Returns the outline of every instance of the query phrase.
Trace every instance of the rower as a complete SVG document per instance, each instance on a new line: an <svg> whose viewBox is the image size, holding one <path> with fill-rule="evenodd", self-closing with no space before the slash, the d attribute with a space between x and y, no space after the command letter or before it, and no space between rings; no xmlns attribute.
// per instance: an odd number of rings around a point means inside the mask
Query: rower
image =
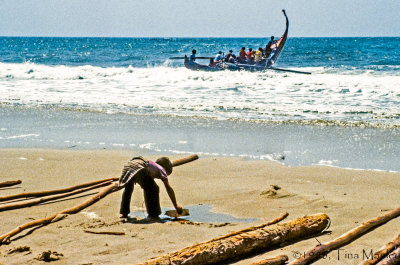
<svg viewBox="0 0 400 265"><path fill-rule="evenodd" d="M236 58L236 56L234 55L232 50L228 50L230 51L225 55L224 61L227 62L234 63Z"/></svg>
<svg viewBox="0 0 400 265"><path fill-rule="evenodd" d="M239 57L238 59L240 63L246 63L246 54L245 47L242 47L239 53Z"/></svg>
<svg viewBox="0 0 400 265"><path fill-rule="evenodd" d="M267 45L266 46L264 50L264 57L268 58L272 51L272 50L271 46L275 43L274 38L274 36L271 36L271 38Z"/></svg>
<svg viewBox="0 0 400 265"><path fill-rule="evenodd" d="M254 60L256 64L260 64L263 60L263 49L260 47L255 53Z"/></svg>
<svg viewBox="0 0 400 265"><path fill-rule="evenodd" d="M214 58L215 63L221 62L223 58L222 56L222 52L220 50L216 56L215 55L215 60Z"/></svg>
<svg viewBox="0 0 400 265"><path fill-rule="evenodd" d="M192 53L189 58L191 62L192 60L194 62L196 59L196 50L192 50Z"/></svg>
<svg viewBox="0 0 400 265"><path fill-rule="evenodd" d="M252 49L253 48L249 48L249 50L246 55L246 59L248 64L253 64L254 62L254 53Z"/></svg>

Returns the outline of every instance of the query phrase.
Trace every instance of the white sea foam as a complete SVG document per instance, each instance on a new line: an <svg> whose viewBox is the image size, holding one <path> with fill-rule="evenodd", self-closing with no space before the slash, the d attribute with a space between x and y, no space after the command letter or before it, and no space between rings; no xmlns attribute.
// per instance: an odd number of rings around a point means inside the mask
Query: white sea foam
<svg viewBox="0 0 400 265"><path fill-rule="evenodd" d="M24 138L33 137L37 137L40 135L38 134L21 134L23 135L19 135L9 136L5 138L8 139L13 139Z"/></svg>
<svg viewBox="0 0 400 265"><path fill-rule="evenodd" d="M270 71L264 72L231 72L227 71L213 72L190 71L184 68L163 67L137 68L120 68L114 67L104 68L92 66L48 66L29 63L21 64L0 63L0 103L31 106L47 106L98 111L109 113L152 113L172 115L213 117L219 119L270 120L301 120L305 121L318 120L393 124L400 125L400 74L378 74L373 71L335 71L323 68L308 68L299 70L313 72L312 76Z"/></svg>

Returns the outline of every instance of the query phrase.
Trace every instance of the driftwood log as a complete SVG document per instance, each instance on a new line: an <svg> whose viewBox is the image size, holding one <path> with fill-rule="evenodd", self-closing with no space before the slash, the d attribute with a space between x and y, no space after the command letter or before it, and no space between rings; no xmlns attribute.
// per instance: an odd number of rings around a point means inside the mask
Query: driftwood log
<svg viewBox="0 0 400 265"><path fill-rule="evenodd" d="M380 261L391 252L395 249L399 247L400 247L400 233L394 240L390 242L385 245L371 256L369 259L359 264L362 265L372 265L376 264Z"/></svg>
<svg viewBox="0 0 400 265"><path fill-rule="evenodd" d="M288 256L284 255L280 255L273 258L269 258L264 260L249 264L252 265L285 265L288 260Z"/></svg>
<svg viewBox="0 0 400 265"><path fill-rule="evenodd" d="M118 180L120 178L110 178L108 179L100 180L82 184L62 189L53 190L36 192L31 192L16 194L0 197L0 202L3 201L8 201L23 198L43 197L45 196L58 194L70 192L75 190L80 189L91 186L96 185L100 183L107 182L111 180L114 181Z"/></svg>
<svg viewBox="0 0 400 265"><path fill-rule="evenodd" d="M94 234L99 234L114 235L125 235L125 232L121 232L109 231L96 231L88 230L84 230L84 232Z"/></svg>
<svg viewBox="0 0 400 265"><path fill-rule="evenodd" d="M23 182L20 180L16 180L14 181L10 181L0 182L0 188L13 186L16 185L20 184Z"/></svg>
<svg viewBox="0 0 400 265"><path fill-rule="evenodd" d="M397 248L391 252L382 260L376 265L396 265L400 264L400 247Z"/></svg>
<svg viewBox="0 0 400 265"><path fill-rule="evenodd" d="M82 203L73 207L59 212L48 217L37 220L32 221L20 226L13 230L5 234L0 236L0 245L7 243L11 240L11 237L27 229L41 225L45 225L59 220L69 214L73 214L78 212L88 207L96 202L102 198L115 191L118 190L118 183L114 183L99 191L97 194L91 197Z"/></svg>
<svg viewBox="0 0 400 265"><path fill-rule="evenodd" d="M112 183L113 181L111 180L109 181L100 183L100 184L95 185L80 189L66 193L59 194L55 195L47 196L30 200L11 204L1 205L0 206L0 212L10 210L24 208L29 207L40 204L45 202L52 201L67 197L81 193L94 189L101 187L106 186Z"/></svg>
<svg viewBox="0 0 400 265"><path fill-rule="evenodd" d="M171 264L177 265L182 264L188 265L195 264L210 264L219 263L234 259L246 255L275 248L289 242L294 242L304 238L319 234L329 226L330 220L326 214L314 214L316 215L307 216L288 222L265 227L258 229L237 234L232 236L197 244L147 261L142 265Z"/></svg>
<svg viewBox="0 0 400 265"><path fill-rule="evenodd" d="M302 257L295 260L288 264L292 265L303 265L310 264L315 261L321 258L326 254L345 245L346 245L374 229L384 224L394 218L400 216L400 207L386 214L371 220L349 231L337 238L324 244L318 245L312 249L306 252Z"/></svg>
<svg viewBox="0 0 400 265"><path fill-rule="evenodd" d="M172 161L172 166L174 167L182 165L196 160L199 158L198 155L194 155L196 154L192 155L191 155L187 157L180 159L179 159Z"/></svg>

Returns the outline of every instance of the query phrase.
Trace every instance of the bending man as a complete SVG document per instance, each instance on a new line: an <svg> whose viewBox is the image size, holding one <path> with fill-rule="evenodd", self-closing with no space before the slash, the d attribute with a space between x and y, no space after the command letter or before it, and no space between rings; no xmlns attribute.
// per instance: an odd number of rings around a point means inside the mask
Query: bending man
<svg viewBox="0 0 400 265"><path fill-rule="evenodd" d="M168 181L168 177L172 172L172 162L166 157L161 157L154 162L149 160L146 160L142 157L133 157L124 167L119 181L119 185L124 188L120 210L120 218L128 218L128 214L130 213L130 202L135 183L140 185L144 191L145 204L149 219L159 219L159 215L161 214L161 210L159 196L159 188L154 179L161 179L163 182L167 192L175 208L179 214L182 213L182 207L177 204L174 190L170 185Z"/></svg>

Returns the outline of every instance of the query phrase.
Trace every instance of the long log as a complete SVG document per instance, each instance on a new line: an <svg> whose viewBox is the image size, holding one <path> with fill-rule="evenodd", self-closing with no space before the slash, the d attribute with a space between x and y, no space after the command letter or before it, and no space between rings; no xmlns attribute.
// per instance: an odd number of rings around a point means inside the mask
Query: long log
<svg viewBox="0 0 400 265"><path fill-rule="evenodd" d="M380 261L377 265L396 265L400 264L400 247L398 247L387 255L384 259Z"/></svg>
<svg viewBox="0 0 400 265"><path fill-rule="evenodd" d="M304 265L309 264L321 258L326 254L332 251L350 243L363 235L384 224L394 218L400 216L400 207L386 214L371 220L349 231L337 238L326 243L319 245L308 251L301 257L288 264L292 265Z"/></svg>
<svg viewBox="0 0 400 265"><path fill-rule="evenodd" d="M234 235L229 237L197 244L147 261L142 265L171 264L177 265L182 264L188 265L211 264L225 262L242 256L247 255L261 251L266 251L273 248L308 237L319 234L329 226L330 220L326 214L314 214L316 215L307 216L288 222L274 225Z"/></svg>
<svg viewBox="0 0 400 265"><path fill-rule="evenodd" d="M270 258L253 263L249 264L252 265L285 265L288 260L288 256L284 255L280 255L273 258Z"/></svg>
<svg viewBox="0 0 400 265"><path fill-rule="evenodd" d="M120 178L110 178L108 179L100 180L86 183L66 188L54 190L35 192L31 192L16 194L0 197L0 202L2 201L6 201L18 199L23 198L42 197L45 196L58 194L65 193L72 191L90 186L96 185L100 183L106 182L111 180L115 181L119 179Z"/></svg>
<svg viewBox="0 0 400 265"><path fill-rule="evenodd" d="M391 252L398 247L400 247L400 233L395 239L390 242L386 244L376 252L367 260L359 264L362 265L372 265L376 264L380 261Z"/></svg>
<svg viewBox="0 0 400 265"><path fill-rule="evenodd" d="M106 182L105 182L95 185L69 192L55 195L47 196L30 200L11 204L1 205L0 206L0 212L4 211L17 209L29 207L46 202L56 200L74 195L88 191L94 189L108 185L112 183L113 181L111 180Z"/></svg>
<svg viewBox="0 0 400 265"><path fill-rule="evenodd" d="M172 161L172 166L174 167L182 165L196 160L199 158L198 155L194 154L195 155L191 155L187 157L180 159L179 159Z"/></svg>
<svg viewBox="0 0 400 265"><path fill-rule="evenodd" d="M0 236L0 245L10 242L12 236L14 236L19 233L27 229L41 225L45 225L59 220L66 215L70 214L74 214L90 206L109 194L118 190L118 183L113 183L99 191L97 194L91 197L82 203L73 207L67 209L42 219L32 221L20 226L9 232L5 234Z"/></svg>
<svg viewBox="0 0 400 265"><path fill-rule="evenodd" d="M0 182L0 188L13 186L16 185L20 184L23 182L20 180L16 180L14 181L10 181Z"/></svg>

